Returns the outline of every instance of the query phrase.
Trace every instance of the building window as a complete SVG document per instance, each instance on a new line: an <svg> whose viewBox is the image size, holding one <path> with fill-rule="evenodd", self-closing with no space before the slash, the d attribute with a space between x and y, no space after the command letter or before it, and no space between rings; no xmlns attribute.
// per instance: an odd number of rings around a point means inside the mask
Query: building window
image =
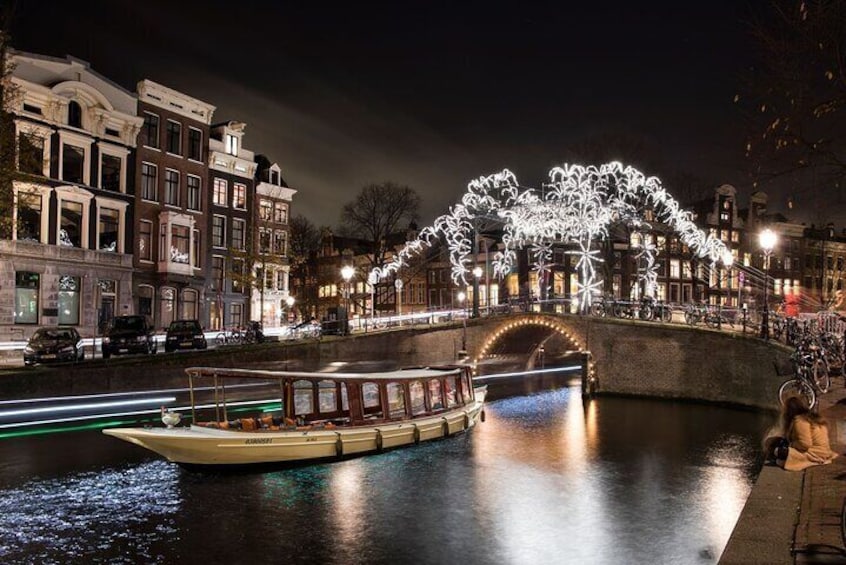
<svg viewBox="0 0 846 565"><path fill-rule="evenodd" d="M202 265L201 260L201 244L200 231L194 228L192 241L193 249L193 268L201 268Z"/></svg>
<svg viewBox="0 0 846 565"><path fill-rule="evenodd" d="M167 152L176 155L181 155L181 124L168 119L166 134L166 148Z"/></svg>
<svg viewBox="0 0 846 565"><path fill-rule="evenodd" d="M62 201L60 217L60 228L58 245L69 247L82 247L82 226L83 204L71 201Z"/></svg>
<svg viewBox="0 0 846 565"><path fill-rule="evenodd" d="M219 178L214 178L213 197L213 204L220 206L227 206L227 181Z"/></svg>
<svg viewBox="0 0 846 565"><path fill-rule="evenodd" d="M670 259L670 272L669 277L679 279L681 275L681 265L679 260L675 259Z"/></svg>
<svg viewBox="0 0 846 565"><path fill-rule="evenodd" d="M243 282L243 278L245 267L245 261L242 259L233 259L232 264L232 292L242 292L244 288Z"/></svg>
<svg viewBox="0 0 846 565"><path fill-rule="evenodd" d="M18 240L32 241L41 242L41 234L42 198L40 194L28 194L19 192L17 212L18 217L17 236Z"/></svg>
<svg viewBox="0 0 846 565"><path fill-rule="evenodd" d="M142 199L150 201L157 201L157 166L150 163L142 162L142 179L141 177L142 185Z"/></svg>
<svg viewBox="0 0 846 565"><path fill-rule="evenodd" d="M190 230L187 226L176 224L171 224L171 239L170 262L180 264L190 264Z"/></svg>
<svg viewBox="0 0 846 565"><path fill-rule="evenodd" d="M101 158L101 180L100 187L103 189L118 192L121 190L121 178L122 158L107 154L103 154Z"/></svg>
<svg viewBox="0 0 846 565"><path fill-rule="evenodd" d="M188 204L187 206L189 210L200 211L202 210L201 181L200 177L191 175L187 175L186 184L187 182L187 190Z"/></svg>
<svg viewBox="0 0 846 565"><path fill-rule="evenodd" d="M238 156L238 138L235 136L230 134L226 134L226 145L225 149L227 154Z"/></svg>
<svg viewBox="0 0 846 565"><path fill-rule="evenodd" d="M212 221L212 246L221 248L225 246L225 216L214 215Z"/></svg>
<svg viewBox="0 0 846 565"><path fill-rule="evenodd" d="M82 109L79 103L75 101L70 101L68 105L68 125L72 127L78 128L82 128Z"/></svg>
<svg viewBox="0 0 846 565"><path fill-rule="evenodd" d="M165 204L175 206L179 206L180 202L179 193L179 172L174 170L166 169L165 174Z"/></svg>
<svg viewBox="0 0 846 565"><path fill-rule="evenodd" d="M233 219L232 224L232 247L239 250L243 250L245 247L245 220Z"/></svg>
<svg viewBox="0 0 846 565"><path fill-rule="evenodd" d="M198 304L198 294L196 291L187 289L183 291L182 312L181 319L198 319L197 302Z"/></svg>
<svg viewBox="0 0 846 565"><path fill-rule="evenodd" d="M286 282L287 280L287 273L283 270L276 270L276 290L281 291L287 291L287 286Z"/></svg>
<svg viewBox="0 0 846 565"><path fill-rule="evenodd" d="M85 149L71 145L63 144L62 167L62 180L75 183L83 183L84 176L83 176L85 156Z"/></svg>
<svg viewBox="0 0 846 565"><path fill-rule="evenodd" d="M211 273L211 278L212 290L223 291L224 272L225 260L223 256L212 256Z"/></svg>
<svg viewBox="0 0 846 565"><path fill-rule="evenodd" d="M98 249L102 251L117 252L118 248L119 227L120 221L120 214L118 210L106 208L101 208L99 214L99 240Z"/></svg>
<svg viewBox="0 0 846 565"><path fill-rule="evenodd" d="M259 249L260 253L270 253L271 249L271 239L272 233L268 230L261 230L259 236Z"/></svg>
<svg viewBox="0 0 846 565"><path fill-rule="evenodd" d="M274 271L268 268L264 273L263 281L265 289L272 290L275 279Z"/></svg>
<svg viewBox="0 0 846 565"><path fill-rule="evenodd" d="M160 316L159 321L162 326L165 327L169 326L174 319L175 305L175 297L176 293L174 289L170 287L163 287L160 294Z"/></svg>
<svg viewBox="0 0 846 565"><path fill-rule="evenodd" d="M188 141L189 145L188 150L188 158L197 161L202 161L202 131L195 128L189 128L189 134Z"/></svg>
<svg viewBox="0 0 846 565"><path fill-rule="evenodd" d="M230 319L231 325L238 327L243 326L243 305L239 303L235 303L230 306L231 319Z"/></svg>
<svg viewBox="0 0 846 565"><path fill-rule="evenodd" d="M145 146L153 148L159 148L159 116L145 111L144 122L142 128L142 142Z"/></svg>
<svg viewBox="0 0 846 565"><path fill-rule="evenodd" d="M139 232L138 247L139 259L144 260L152 260L151 250L153 234L152 236L153 225L151 221L145 220L141 220L139 224Z"/></svg>
<svg viewBox="0 0 846 565"><path fill-rule="evenodd" d="M269 200L262 199L260 202L259 211L259 216L261 220L265 221L269 221L271 218L273 203Z"/></svg>
<svg viewBox="0 0 846 565"><path fill-rule="evenodd" d="M18 168L21 172L38 175L43 175L44 166L44 139L30 134L22 133L19 135L18 156Z"/></svg>
<svg viewBox="0 0 846 565"><path fill-rule="evenodd" d="M38 324L40 275L37 273L25 272L16 272L15 301L15 324Z"/></svg>
<svg viewBox="0 0 846 565"><path fill-rule="evenodd" d="M233 183L233 194L232 207L235 209L240 209L242 210L246 208L246 185L239 183Z"/></svg>
<svg viewBox="0 0 846 565"><path fill-rule="evenodd" d="M274 253L281 255L286 255L287 232L279 230L274 233Z"/></svg>
<svg viewBox="0 0 846 565"><path fill-rule="evenodd" d="M288 208L287 204L276 202L274 206L274 221L278 223L287 223L287 216Z"/></svg>
<svg viewBox="0 0 846 565"><path fill-rule="evenodd" d="M59 281L58 304L58 323L61 325L78 325L80 317L80 281L79 277L67 276L60 276Z"/></svg>

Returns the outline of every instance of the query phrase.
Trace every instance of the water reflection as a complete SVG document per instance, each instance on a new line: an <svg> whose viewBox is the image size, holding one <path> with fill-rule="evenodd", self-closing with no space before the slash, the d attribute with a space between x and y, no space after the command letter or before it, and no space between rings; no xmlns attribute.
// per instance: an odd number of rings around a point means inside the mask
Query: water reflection
<svg viewBox="0 0 846 565"><path fill-rule="evenodd" d="M629 399L602 399L585 404L575 388L489 403L486 421L471 434L359 459L252 474L194 474L152 457L139 448L90 432L0 441L0 563L62 563L86 560L117 563L229 562L342 563L696 563L717 559L728 538L760 464L756 456L761 435L770 423L768 416L713 407Z"/></svg>

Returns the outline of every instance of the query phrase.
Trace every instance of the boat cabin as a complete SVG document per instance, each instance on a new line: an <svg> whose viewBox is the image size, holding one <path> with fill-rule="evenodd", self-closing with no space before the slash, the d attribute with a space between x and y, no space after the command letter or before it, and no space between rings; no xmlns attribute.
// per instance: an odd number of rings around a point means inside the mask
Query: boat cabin
<svg viewBox="0 0 846 565"><path fill-rule="evenodd" d="M189 377L193 421L200 425L230 429L256 430L309 429L316 426L329 428L371 425L426 417L474 404L475 396L470 368L466 366L449 366L406 369L381 373L327 373L250 370L218 368L190 368L186 370ZM230 422L227 411L227 386L257 380L275 383L280 394L281 412L276 416L266 416L256 419L241 419ZM201 379L213 379L215 422L200 424L196 417L195 388Z"/></svg>

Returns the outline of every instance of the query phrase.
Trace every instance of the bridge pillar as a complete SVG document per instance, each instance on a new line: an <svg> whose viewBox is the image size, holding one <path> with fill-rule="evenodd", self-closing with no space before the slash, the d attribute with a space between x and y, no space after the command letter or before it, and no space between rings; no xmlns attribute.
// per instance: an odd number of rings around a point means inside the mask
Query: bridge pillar
<svg viewBox="0 0 846 565"><path fill-rule="evenodd" d="M580 356L581 362L581 387L583 397L592 397L596 394L597 382L595 375L592 373L590 365L590 359L591 355L589 351L583 351Z"/></svg>

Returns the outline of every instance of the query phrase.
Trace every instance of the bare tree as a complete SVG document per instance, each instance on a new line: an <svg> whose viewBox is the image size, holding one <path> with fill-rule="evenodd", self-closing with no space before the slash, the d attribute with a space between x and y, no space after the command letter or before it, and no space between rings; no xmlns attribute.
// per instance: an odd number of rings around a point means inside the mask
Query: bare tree
<svg viewBox="0 0 846 565"><path fill-rule="evenodd" d="M735 99L743 111L749 130L746 148L754 180L768 181L780 176L812 171L816 182L829 186L841 187L846 173L846 0L771 0L768 11L753 18L750 29L757 62L743 78L740 92Z"/></svg>
<svg viewBox="0 0 846 565"><path fill-rule="evenodd" d="M365 240L371 244L370 262L373 267L382 265L386 255L389 236L417 219L419 214L420 196L410 187L387 181L380 184L371 184L364 186L354 200L344 205L341 216L342 227L350 234Z"/></svg>
<svg viewBox="0 0 846 565"><path fill-rule="evenodd" d="M17 92L11 78L14 67L10 57L11 43L9 29L11 21L13 3L9 3L0 10L0 68L0 237L5 238L11 237L14 200L13 182L17 177L17 145L15 137L16 130L13 116L10 111Z"/></svg>
<svg viewBox="0 0 846 565"><path fill-rule="evenodd" d="M291 278L297 282L296 287L302 290L296 298L299 303L296 307L302 312L312 312L317 307L317 297L315 285L308 285L309 279L314 275L309 271L313 264L312 259L320 248L321 240L321 231L309 220L304 216L299 214L291 218L289 226L289 256L291 263ZM306 293L307 288L315 291L313 296Z"/></svg>

